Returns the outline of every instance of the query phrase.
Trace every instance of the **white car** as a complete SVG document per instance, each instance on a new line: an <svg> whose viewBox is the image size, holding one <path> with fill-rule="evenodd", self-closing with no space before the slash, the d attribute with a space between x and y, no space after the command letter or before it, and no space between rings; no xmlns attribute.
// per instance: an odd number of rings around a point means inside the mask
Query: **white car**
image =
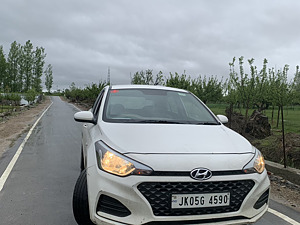
<svg viewBox="0 0 300 225"><path fill-rule="evenodd" d="M256 222L268 209L269 190L270 184L265 167L264 159L259 150L252 146L247 140L224 125L229 120L224 116L216 116L196 97L188 91L174 88L155 86L131 85L106 86L99 95L91 111L82 111L73 115L76 121L83 122L82 135L82 160L81 167L82 171L75 186L73 197L73 213L78 225L99 224L144 224L148 225L159 224L242 224Z"/></svg>

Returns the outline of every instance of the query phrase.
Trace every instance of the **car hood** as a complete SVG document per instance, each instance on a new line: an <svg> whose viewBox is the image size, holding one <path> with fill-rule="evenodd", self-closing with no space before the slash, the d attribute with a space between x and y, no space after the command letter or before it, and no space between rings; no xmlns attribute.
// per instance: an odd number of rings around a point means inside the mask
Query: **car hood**
<svg viewBox="0 0 300 225"><path fill-rule="evenodd" d="M240 135L223 125L199 125L177 124L136 124L108 123L102 122L99 125L104 142L112 148L121 153L126 154L199 154L236 154L253 153L255 151L250 143Z"/></svg>

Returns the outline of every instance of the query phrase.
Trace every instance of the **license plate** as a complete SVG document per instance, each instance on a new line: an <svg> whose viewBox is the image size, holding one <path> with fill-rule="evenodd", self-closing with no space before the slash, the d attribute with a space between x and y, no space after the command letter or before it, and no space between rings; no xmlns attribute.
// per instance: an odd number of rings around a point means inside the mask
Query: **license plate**
<svg viewBox="0 0 300 225"><path fill-rule="evenodd" d="M172 197L171 209L186 208L194 208L209 207L224 206L228 206L230 203L230 194L229 192L227 193L219 193L199 194L173 194Z"/></svg>

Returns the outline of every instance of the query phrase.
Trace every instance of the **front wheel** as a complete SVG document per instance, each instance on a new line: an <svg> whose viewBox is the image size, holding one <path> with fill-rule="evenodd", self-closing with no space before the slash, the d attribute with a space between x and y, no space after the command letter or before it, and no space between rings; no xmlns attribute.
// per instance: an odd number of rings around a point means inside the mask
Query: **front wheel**
<svg viewBox="0 0 300 225"><path fill-rule="evenodd" d="M73 214L76 221L78 225L94 225L94 224L90 219L89 209L88 200L87 183L86 170L83 170L78 178L74 189L73 196Z"/></svg>

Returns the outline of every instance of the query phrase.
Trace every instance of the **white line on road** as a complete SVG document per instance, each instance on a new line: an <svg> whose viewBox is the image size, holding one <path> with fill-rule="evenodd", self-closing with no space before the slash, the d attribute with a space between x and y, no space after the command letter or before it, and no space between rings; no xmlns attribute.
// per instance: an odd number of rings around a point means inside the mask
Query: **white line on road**
<svg viewBox="0 0 300 225"><path fill-rule="evenodd" d="M77 105L72 104L70 104L74 106L73 107L79 111L83 111L76 106Z"/></svg>
<svg viewBox="0 0 300 225"><path fill-rule="evenodd" d="M300 225L300 223L283 214L277 211L270 208L269 207L268 212L269 212L277 216L293 225Z"/></svg>
<svg viewBox="0 0 300 225"><path fill-rule="evenodd" d="M33 130L36 126L47 110L52 106L53 102L48 107L37 120L31 128L23 141L16 152L14 156L10 162L6 169L0 178L0 192L1 192L3 188L5 183L11 172L22 151Z"/></svg>

